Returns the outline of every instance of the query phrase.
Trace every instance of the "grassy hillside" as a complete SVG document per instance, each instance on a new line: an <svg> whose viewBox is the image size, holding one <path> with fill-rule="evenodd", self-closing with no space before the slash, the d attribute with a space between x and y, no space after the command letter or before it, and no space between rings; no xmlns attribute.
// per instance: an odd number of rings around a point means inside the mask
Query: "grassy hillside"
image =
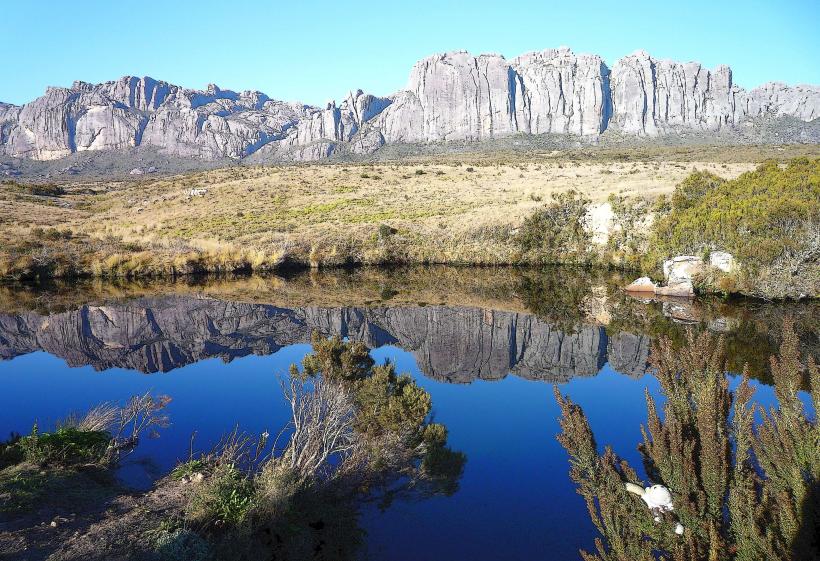
<svg viewBox="0 0 820 561"><path fill-rule="evenodd" d="M168 177L115 182L74 183L34 187L7 181L0 188L0 277L17 279L77 275L123 277L173 275L204 271L266 271L290 265L311 266L400 263L496 264L566 262L562 247L544 245L542 217L555 201L579 200L585 205L612 204L618 226L609 247L589 252L562 234L550 239L572 247L572 262L603 262L629 268L648 267L646 255L707 249L709 244L685 241L675 230L654 238L652 250L647 245L652 230L644 215L659 210L682 213L680 204L666 202L679 183L683 192L699 195L705 181L724 186L761 163L753 157L770 156L774 147L763 153L747 147L715 149L710 154L698 149L622 152L604 150L520 155L505 163L496 155L485 154L422 158L402 163L332 164L226 168ZM743 256L739 237L734 245L722 247ZM715 205L711 198L699 204L705 208ZM560 213L548 219L565 224ZM766 207L757 214L764 216L776 207ZM799 147L797 153L812 152L811 147ZM526 233L539 230L523 245ZM798 148L783 149L786 157ZM747 197L739 191L727 197Z"/></svg>

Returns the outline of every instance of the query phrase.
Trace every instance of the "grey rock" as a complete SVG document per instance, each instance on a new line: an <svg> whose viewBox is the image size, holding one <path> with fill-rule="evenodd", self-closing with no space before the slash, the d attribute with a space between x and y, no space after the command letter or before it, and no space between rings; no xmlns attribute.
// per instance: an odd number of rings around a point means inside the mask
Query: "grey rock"
<svg viewBox="0 0 820 561"><path fill-rule="evenodd" d="M136 147L156 148L166 155L210 161L250 157L256 160L316 160L340 154L370 154L389 144L430 143L453 141L486 141L516 134L568 134L593 140L609 129L631 136L655 136L696 131L714 133L770 117L809 122L820 117L820 87L807 85L792 86L771 82L748 92L734 84L730 68L722 66L709 70L694 62L684 63L655 59L642 50L617 61L611 71L598 55L576 54L566 47L521 55L511 61L494 54L472 55L462 50L429 56L414 65L405 89L383 98L355 90L338 105L332 100L323 108L272 100L261 92L224 90L212 84L204 90L191 90L147 77L127 77L99 84L76 82L69 88L49 88L43 96L22 106L0 103L0 155L46 161L81 152L127 151ZM803 142L807 134L798 127L790 135Z"/></svg>
<svg viewBox="0 0 820 561"><path fill-rule="evenodd" d="M677 256L663 262L663 267L664 277L667 285L671 287L682 284L687 284L691 286L697 275L703 271L704 267L703 261L700 257L688 255Z"/></svg>

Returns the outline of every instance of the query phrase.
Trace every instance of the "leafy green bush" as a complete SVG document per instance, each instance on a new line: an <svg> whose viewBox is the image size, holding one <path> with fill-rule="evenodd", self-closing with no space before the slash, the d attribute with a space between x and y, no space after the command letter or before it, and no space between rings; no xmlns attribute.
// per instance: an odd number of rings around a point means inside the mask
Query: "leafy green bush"
<svg viewBox="0 0 820 561"><path fill-rule="evenodd" d="M254 480L231 464L220 465L193 496L189 509L189 515L192 520L203 526L208 526L212 524L226 524L230 526L238 526L242 524L255 504L255 489Z"/></svg>
<svg viewBox="0 0 820 561"><path fill-rule="evenodd" d="M672 197L671 211L657 220L653 229L652 246L661 258L678 254L700 255L707 251L719 250L728 251L749 267L771 266L776 263L801 262L814 256L815 261L819 250L817 233L820 226L820 159L797 158L782 169L776 162L765 162L754 171L743 174L736 179L727 181L707 172L695 172L677 187Z"/></svg>
<svg viewBox="0 0 820 561"><path fill-rule="evenodd" d="M25 460L40 465L58 465L65 466L103 463L108 455L109 447L112 441L112 435L106 431L85 431L70 427L62 427L51 433L40 433L36 423L30 435L21 438L16 445L21 452Z"/></svg>
<svg viewBox="0 0 820 561"><path fill-rule="evenodd" d="M431 399L430 394L418 386L409 375L397 375L392 364L389 364L374 366L370 376L360 381L356 386L354 397L358 412L356 425L359 432L372 437L380 436L386 433L419 435L431 408Z"/></svg>

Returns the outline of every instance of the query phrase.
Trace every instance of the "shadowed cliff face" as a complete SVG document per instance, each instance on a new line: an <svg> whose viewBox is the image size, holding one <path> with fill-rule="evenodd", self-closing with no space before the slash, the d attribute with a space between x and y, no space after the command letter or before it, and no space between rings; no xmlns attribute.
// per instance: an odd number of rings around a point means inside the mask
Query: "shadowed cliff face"
<svg viewBox="0 0 820 561"><path fill-rule="evenodd" d="M645 372L650 338L622 332L609 338L602 326L583 325L569 333L531 314L466 307L434 306L379 307L306 307L284 308L268 305L228 302L183 295L140 299L103 306L85 305L74 311L45 315L34 313L0 316L0 357L9 358L41 350L65 359L70 366L90 365L99 370L117 367L147 372L168 371L206 358L220 357L227 361L251 354L270 354L287 345L308 342L313 331L362 341L371 348L392 344L413 354L423 372L433 379L466 384L474 379L497 380L511 373L523 378L561 382L576 376L593 376L608 362L621 373L638 376Z"/></svg>

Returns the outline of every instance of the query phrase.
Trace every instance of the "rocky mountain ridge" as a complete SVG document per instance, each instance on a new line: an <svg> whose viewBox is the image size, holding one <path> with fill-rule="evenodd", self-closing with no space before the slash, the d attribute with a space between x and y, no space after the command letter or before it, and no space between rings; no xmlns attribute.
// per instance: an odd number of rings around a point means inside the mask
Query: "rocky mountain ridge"
<svg viewBox="0 0 820 561"><path fill-rule="evenodd" d="M820 86L769 83L748 91L734 84L730 67L722 65L710 71L697 62L682 63L657 59L640 50L617 61L610 70L598 55L576 54L566 47L521 55L509 61L499 54L472 55L463 50L430 56L414 64L406 88L384 98L353 90L339 105L331 101L323 108L274 100L258 91L233 92L211 84L203 91L186 89L160 80L128 76L100 84L77 82L70 88L49 88L43 96L22 106L0 103L0 155L45 161L62 158L75 153L150 147L170 156L208 160L249 158L260 161L297 161L318 160L340 154L371 154L386 145L498 139L515 134L559 134L593 140L607 131L640 138L695 132L715 133L742 126L759 117L788 118L808 123L820 117Z"/></svg>

